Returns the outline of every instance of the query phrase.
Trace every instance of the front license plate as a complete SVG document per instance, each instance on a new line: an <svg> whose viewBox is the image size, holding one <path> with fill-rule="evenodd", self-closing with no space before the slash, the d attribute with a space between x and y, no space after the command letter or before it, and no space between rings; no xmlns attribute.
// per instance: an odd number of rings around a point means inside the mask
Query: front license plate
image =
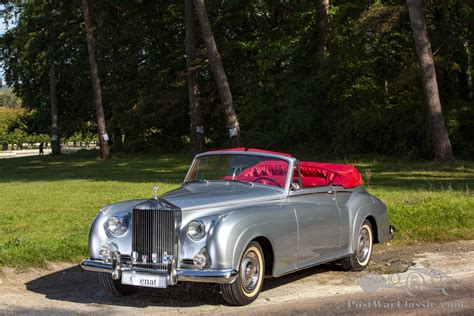
<svg viewBox="0 0 474 316"><path fill-rule="evenodd" d="M123 272L121 280L122 284L138 286L146 287L159 288L167 288L167 277L159 275L153 275L143 274L131 272Z"/></svg>

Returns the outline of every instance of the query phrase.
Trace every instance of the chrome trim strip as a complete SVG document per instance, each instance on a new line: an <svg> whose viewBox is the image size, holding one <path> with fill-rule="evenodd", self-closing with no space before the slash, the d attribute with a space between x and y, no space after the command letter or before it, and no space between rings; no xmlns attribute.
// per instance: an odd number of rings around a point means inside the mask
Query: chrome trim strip
<svg viewBox="0 0 474 316"><path fill-rule="evenodd" d="M237 277L238 273L237 271L232 269L220 270L209 270L187 269L177 269L174 271L167 272L160 270L156 270L131 268L122 266L119 271L134 271L139 273L143 273L157 275L168 275L172 272L172 278L176 278L175 281L188 282L197 282L212 283L229 284L234 282ZM80 264L81 268L86 271L105 273L113 273L114 271L113 263L107 263L101 260L85 259ZM173 279L170 285L174 284Z"/></svg>
<svg viewBox="0 0 474 316"><path fill-rule="evenodd" d="M99 260L85 259L80 264L81 268L86 271L96 272L103 273L112 273L114 270L112 263L107 263L103 261Z"/></svg>
<svg viewBox="0 0 474 316"><path fill-rule="evenodd" d="M177 277L178 281L197 282L212 283L229 284L234 282L237 277L238 273L235 269L219 270L213 270L181 269L177 269Z"/></svg>

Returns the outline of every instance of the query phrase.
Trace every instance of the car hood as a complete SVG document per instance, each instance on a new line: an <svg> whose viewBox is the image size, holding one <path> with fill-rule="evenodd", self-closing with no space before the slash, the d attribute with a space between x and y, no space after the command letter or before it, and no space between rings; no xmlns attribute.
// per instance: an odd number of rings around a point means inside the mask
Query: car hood
<svg viewBox="0 0 474 316"><path fill-rule="evenodd" d="M205 208L211 208L223 206L237 205L283 198L284 194L282 190L269 186L235 182L226 182L187 183L178 189L169 192L159 197L176 206L180 207L184 211Z"/></svg>

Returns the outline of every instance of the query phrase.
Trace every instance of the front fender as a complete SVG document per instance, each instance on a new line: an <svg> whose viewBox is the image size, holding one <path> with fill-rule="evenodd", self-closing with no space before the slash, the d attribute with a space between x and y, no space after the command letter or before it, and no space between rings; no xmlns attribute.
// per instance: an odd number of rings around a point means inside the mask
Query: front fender
<svg viewBox="0 0 474 316"><path fill-rule="evenodd" d="M101 209L91 224L89 235L89 255L91 259L99 259L101 258L99 254L101 247L105 245L109 245L113 244L120 252L130 254L131 252L131 229L127 230L124 235L116 237L107 232L104 225L109 217L118 214L130 214L133 207L134 206L144 201L145 200L131 200L108 205Z"/></svg>
<svg viewBox="0 0 474 316"><path fill-rule="evenodd" d="M253 240L259 237L264 237L270 242L274 257L273 275L279 275L287 272L295 268L297 244L297 226L294 212L291 208L287 207L285 202L282 201L255 206L244 207L230 211L215 225L209 235L207 243L208 250L213 262L213 268L220 269L234 269L238 271L241 257L248 244Z"/></svg>

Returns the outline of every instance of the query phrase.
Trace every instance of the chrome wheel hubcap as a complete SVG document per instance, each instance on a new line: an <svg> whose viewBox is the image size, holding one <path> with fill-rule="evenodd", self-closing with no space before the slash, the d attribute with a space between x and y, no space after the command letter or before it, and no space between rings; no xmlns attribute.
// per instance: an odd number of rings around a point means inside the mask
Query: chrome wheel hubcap
<svg viewBox="0 0 474 316"><path fill-rule="evenodd" d="M241 264L240 275L243 287L246 292L252 292L256 288L259 278L260 271L259 270L259 260L257 255L253 251L249 251L244 257Z"/></svg>
<svg viewBox="0 0 474 316"><path fill-rule="evenodd" d="M358 261L361 263L365 262L369 254L371 245L370 235L367 229L367 228L364 227L361 231L359 237L358 247L357 256Z"/></svg>

